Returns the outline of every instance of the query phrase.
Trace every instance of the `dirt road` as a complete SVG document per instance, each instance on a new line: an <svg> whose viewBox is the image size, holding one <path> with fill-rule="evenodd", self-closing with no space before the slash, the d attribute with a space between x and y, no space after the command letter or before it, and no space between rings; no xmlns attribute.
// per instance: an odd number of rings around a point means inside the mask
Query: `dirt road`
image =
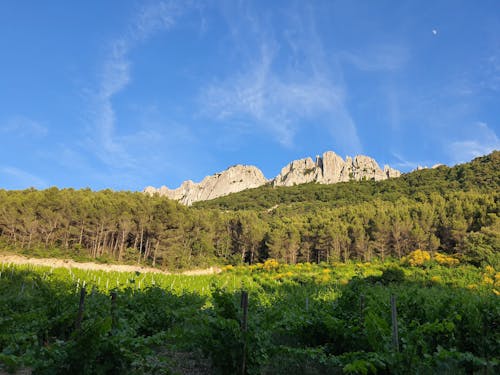
<svg viewBox="0 0 500 375"><path fill-rule="evenodd" d="M157 269L156 268L130 265L105 264L101 264L89 262L78 262L68 259L46 258L29 258L18 255L10 255L0 254L0 263L25 264L29 264L59 268L75 268L87 270L98 270L109 271L128 272L155 273L170 274L173 272L168 272ZM222 270L216 267L212 267L207 269L197 269L181 272L181 274L190 275L205 275L218 273Z"/></svg>

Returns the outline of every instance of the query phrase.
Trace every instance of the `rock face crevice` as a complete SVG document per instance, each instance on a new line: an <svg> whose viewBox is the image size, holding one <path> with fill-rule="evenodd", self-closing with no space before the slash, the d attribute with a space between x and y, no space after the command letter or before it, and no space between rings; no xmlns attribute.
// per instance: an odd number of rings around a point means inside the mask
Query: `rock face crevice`
<svg viewBox="0 0 500 375"><path fill-rule="evenodd" d="M355 180L373 180L377 181L401 176L400 172L386 165L381 169L375 160L367 156L359 155L353 158L348 157L344 160L332 151L327 151L321 156L317 156L315 161L309 157L293 161L283 168L279 174L273 180L267 180L263 174L258 168L253 166L235 165L222 172L206 177L198 184L190 180L183 182L179 188L171 190L164 186L158 189L151 187L147 187L144 192L151 195L156 193L178 201L186 205L190 205L194 202L213 199L222 196L271 183L274 186L290 186L313 182L324 184L331 184Z"/></svg>

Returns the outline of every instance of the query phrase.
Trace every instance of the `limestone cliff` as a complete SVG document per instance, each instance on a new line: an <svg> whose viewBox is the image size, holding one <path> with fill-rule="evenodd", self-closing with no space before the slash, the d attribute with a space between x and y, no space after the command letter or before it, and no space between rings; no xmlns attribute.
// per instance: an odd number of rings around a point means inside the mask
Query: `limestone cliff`
<svg viewBox="0 0 500 375"><path fill-rule="evenodd" d="M253 166L235 165L220 173L205 177L200 183L195 183L190 180L183 182L179 188L171 190L164 186L159 189L149 186L143 192L150 194L158 193L163 196L176 200L186 205L190 205L197 201L209 200L215 198L244 190L261 186L268 182L261 171L257 168Z"/></svg>
<svg viewBox="0 0 500 375"><path fill-rule="evenodd" d="M314 162L310 157L293 161L282 169L279 175L269 182L257 167L238 165L231 167L224 171L204 178L199 184L190 180L183 182L179 188L171 190L164 186L158 189L151 187L147 187L144 192L151 195L157 193L188 205L198 201L208 200L249 189L254 188L270 183L274 186L291 186L299 184L314 182L322 184L331 184L354 180L381 180L400 176L400 172L386 165L382 170L375 160L367 156L359 155L353 158L348 157L344 160L332 151L327 151L321 157L317 156Z"/></svg>
<svg viewBox="0 0 500 375"><path fill-rule="evenodd" d="M273 186L291 186L311 182L315 182L323 184L330 184L354 180L381 180L400 176L400 172L385 165L383 171L379 166L375 160L367 156L359 155L354 158L346 157L345 161L339 156L332 151L324 152L322 157L317 156L315 162L310 158L298 160L292 162L282 169L281 173L273 180Z"/></svg>

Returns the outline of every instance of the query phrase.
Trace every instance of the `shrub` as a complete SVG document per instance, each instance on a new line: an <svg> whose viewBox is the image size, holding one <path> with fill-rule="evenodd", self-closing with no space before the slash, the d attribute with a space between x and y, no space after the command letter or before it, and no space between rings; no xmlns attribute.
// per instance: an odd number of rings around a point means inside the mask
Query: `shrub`
<svg viewBox="0 0 500 375"><path fill-rule="evenodd" d="M279 267L279 262L274 259L268 259L262 264L262 268L267 271L277 270Z"/></svg>
<svg viewBox="0 0 500 375"><path fill-rule="evenodd" d="M400 283L404 281L405 277L404 271L401 268L397 267L392 267L384 270L381 276L380 275L380 280L382 284L387 285L391 283Z"/></svg>
<svg viewBox="0 0 500 375"><path fill-rule="evenodd" d="M437 251L434 255L434 260L439 264L443 266L447 266L449 267L458 265L460 263L459 260L451 256L446 255L438 252Z"/></svg>
<svg viewBox="0 0 500 375"><path fill-rule="evenodd" d="M422 266L431 260L430 252L418 249L412 252L406 257L402 259L402 263L405 264L415 267L416 266Z"/></svg>

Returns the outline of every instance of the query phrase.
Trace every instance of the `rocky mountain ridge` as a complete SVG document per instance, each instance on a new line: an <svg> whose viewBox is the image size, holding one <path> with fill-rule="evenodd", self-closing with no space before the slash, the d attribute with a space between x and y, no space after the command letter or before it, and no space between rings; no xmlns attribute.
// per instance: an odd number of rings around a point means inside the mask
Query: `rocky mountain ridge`
<svg viewBox="0 0 500 375"><path fill-rule="evenodd" d="M169 189L165 186L158 188L148 186L143 191L149 195L158 194L178 201L183 204L188 205L198 201L208 200L249 189L258 187L269 183L275 186L291 186L306 183L314 182L322 184L331 184L354 180L382 180L401 176L401 172L386 165L381 169L375 160L367 156L358 155L353 158L348 156L345 160L330 150L321 156L317 156L315 162L309 157L293 161L283 168L279 174L273 180L268 180L258 168L254 166L235 165L222 172L206 177L198 184L190 180L183 182L178 189Z"/></svg>

